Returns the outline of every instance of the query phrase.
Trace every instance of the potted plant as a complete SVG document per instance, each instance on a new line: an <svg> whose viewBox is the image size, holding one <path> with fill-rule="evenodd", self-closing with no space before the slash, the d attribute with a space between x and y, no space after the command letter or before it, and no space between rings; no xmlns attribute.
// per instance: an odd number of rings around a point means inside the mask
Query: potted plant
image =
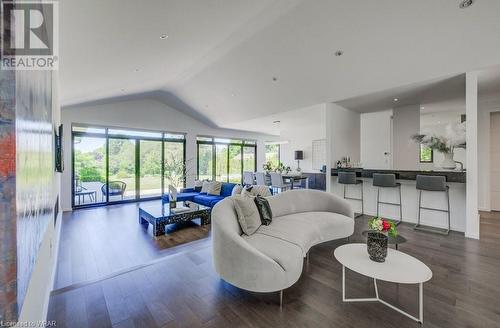
<svg viewBox="0 0 500 328"><path fill-rule="evenodd" d="M270 172L271 171L273 171L273 165L271 161L269 161L263 164L263 169L266 173L266 174Z"/></svg>
<svg viewBox="0 0 500 328"><path fill-rule="evenodd" d="M413 140L431 149L439 152L444 155L444 159L441 165L442 168L449 169L456 169L456 163L453 158L455 149L460 148L466 149L466 127L465 122L458 124L447 124L444 135L426 134L416 134L412 136Z"/></svg>
<svg viewBox="0 0 500 328"><path fill-rule="evenodd" d="M280 162L276 168L275 167L275 172L283 173L284 171L287 175L291 170L290 166L286 166L282 163Z"/></svg>
<svg viewBox="0 0 500 328"><path fill-rule="evenodd" d="M392 237L397 237L398 234L396 226L393 222L379 217L374 217L368 221L368 225L370 230L367 235L367 248L370 259L376 262L384 262L387 255L388 239L388 235Z"/></svg>

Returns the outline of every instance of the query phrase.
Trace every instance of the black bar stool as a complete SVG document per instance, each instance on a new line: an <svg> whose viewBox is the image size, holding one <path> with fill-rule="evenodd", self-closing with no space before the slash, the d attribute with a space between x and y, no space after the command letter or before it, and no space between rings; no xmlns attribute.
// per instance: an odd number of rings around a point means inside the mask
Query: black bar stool
<svg viewBox="0 0 500 328"><path fill-rule="evenodd" d="M396 182L396 174L391 174L373 173L373 186L377 187L377 218L379 215L379 204L383 204L397 206L399 207L400 216L399 221L395 221L396 225L398 225L403 221L402 212L402 204L401 187L400 183ZM399 203L385 202L380 201L380 188L399 188Z"/></svg>
<svg viewBox="0 0 500 328"><path fill-rule="evenodd" d="M418 230L448 235L450 230L450 207L449 186L446 185L446 177L444 176L416 175L416 187L419 192L419 206L417 223L413 229ZM420 224L421 213L421 209L433 211L446 212L447 214L447 229L443 229L424 226ZM422 191L446 192L447 202L447 208L445 211L444 209L430 208L421 206Z"/></svg>
<svg viewBox="0 0 500 328"><path fill-rule="evenodd" d="M338 172L338 183L343 185L343 195L344 199L354 200L361 201L361 213L355 216L356 217L362 216L364 214L363 187L363 181L358 179L357 180L356 173L354 172ZM361 187L361 198L356 198L346 197L346 185L360 185Z"/></svg>

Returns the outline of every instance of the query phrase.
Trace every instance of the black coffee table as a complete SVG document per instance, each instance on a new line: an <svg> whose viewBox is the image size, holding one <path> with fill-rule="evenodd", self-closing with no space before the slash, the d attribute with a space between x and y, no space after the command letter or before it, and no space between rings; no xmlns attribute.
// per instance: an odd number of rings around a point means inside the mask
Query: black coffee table
<svg viewBox="0 0 500 328"><path fill-rule="evenodd" d="M171 209L168 202L163 202L160 200L149 202L139 207L139 223L147 227L151 223L153 227L153 236L159 236L165 234L165 226L169 224L190 221L194 219L200 218L202 226L210 223L211 208L209 207L194 203L191 203L191 209L182 212L176 213ZM183 206L183 202L178 202L177 207Z"/></svg>
<svg viewBox="0 0 500 328"><path fill-rule="evenodd" d="M408 240L399 234L396 237L388 236L388 244L394 244L396 249L397 251L398 249L398 245L406 242ZM363 237L367 237L367 233L371 231L370 230L366 230L362 232Z"/></svg>

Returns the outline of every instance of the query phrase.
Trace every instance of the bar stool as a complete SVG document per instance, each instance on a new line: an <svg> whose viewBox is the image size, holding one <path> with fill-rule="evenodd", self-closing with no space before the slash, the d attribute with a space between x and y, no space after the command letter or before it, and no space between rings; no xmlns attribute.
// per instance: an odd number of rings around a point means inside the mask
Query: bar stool
<svg viewBox="0 0 500 328"><path fill-rule="evenodd" d="M419 190L419 206L417 223L413 229L418 230L448 235L450 230L450 207L449 188L446 184L446 177L444 176L416 175L416 189ZM446 212L448 221L447 224L447 229L434 228L430 227L422 226L420 223L421 213L421 209L433 211ZM446 192L447 202L447 208L446 210L434 208L422 207L421 205L422 191Z"/></svg>
<svg viewBox="0 0 500 328"><path fill-rule="evenodd" d="M377 218L379 215L379 204L383 204L397 206L399 207L400 216L399 221L395 221L396 225L399 225L402 221L402 203L401 188L401 184L396 181L396 174L391 174L373 173L373 186L377 187ZM380 188L399 188L399 203L385 202L380 201Z"/></svg>
<svg viewBox="0 0 500 328"><path fill-rule="evenodd" d="M355 218L363 215L364 213L363 189L363 181L358 179L357 180L356 173L354 172L338 172L338 183L343 185L343 195L344 199L354 200L361 201L361 213L355 216ZM346 197L346 185L361 185L361 198L356 198Z"/></svg>

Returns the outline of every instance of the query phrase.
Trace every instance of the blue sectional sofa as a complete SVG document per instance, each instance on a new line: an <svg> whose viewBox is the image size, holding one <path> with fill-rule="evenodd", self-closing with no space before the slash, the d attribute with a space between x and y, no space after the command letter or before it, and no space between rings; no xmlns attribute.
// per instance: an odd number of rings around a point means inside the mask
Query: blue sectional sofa
<svg viewBox="0 0 500 328"><path fill-rule="evenodd" d="M237 185L233 183L222 183L221 191L220 196L213 195L209 195L205 193L196 192L194 188L188 188L182 189L180 193L178 193L177 197L177 201L192 201L198 204L206 206L212 207L220 201L226 197L231 196L233 188ZM164 194L161 199L165 202L169 202L169 194Z"/></svg>

